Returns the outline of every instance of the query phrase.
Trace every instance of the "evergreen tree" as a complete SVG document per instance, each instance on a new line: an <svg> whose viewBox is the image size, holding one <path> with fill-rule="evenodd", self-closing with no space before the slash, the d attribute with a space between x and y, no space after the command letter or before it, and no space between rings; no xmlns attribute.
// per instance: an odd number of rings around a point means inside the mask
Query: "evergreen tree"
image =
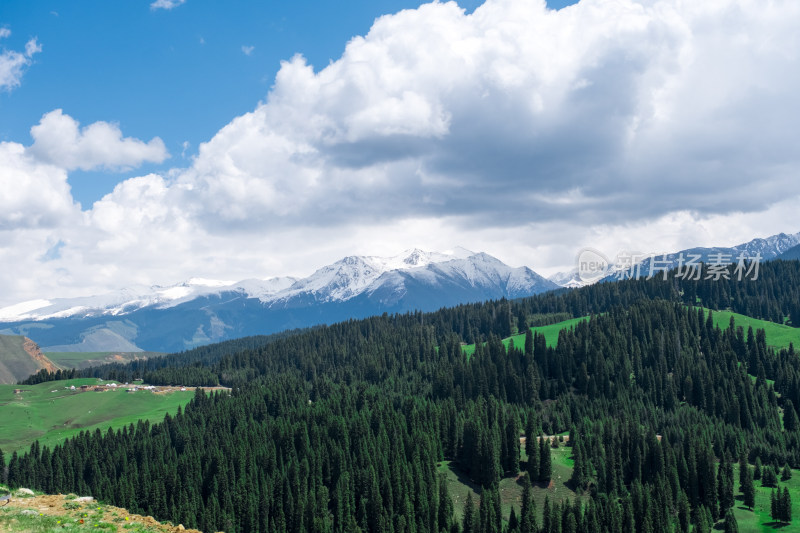
<svg viewBox="0 0 800 533"><path fill-rule="evenodd" d="M735 515L733 508L729 508L726 512L724 522L724 533L738 533L739 530L737 521Z"/></svg>
<svg viewBox="0 0 800 533"><path fill-rule="evenodd" d="M516 512L514 507L512 506L510 513L507 530L508 533L520 533L520 524L517 518Z"/></svg>
<svg viewBox="0 0 800 533"><path fill-rule="evenodd" d="M549 439L543 436L540 440L540 445L539 450L540 454L539 481L549 484L552 473L552 463L550 446L548 445Z"/></svg>
<svg viewBox="0 0 800 533"><path fill-rule="evenodd" d="M784 406L784 415L783 419L784 427L785 431L790 432L797 431L800 427L800 421L798 421L798 416L793 404L791 400L787 400Z"/></svg>
<svg viewBox="0 0 800 533"><path fill-rule="evenodd" d="M527 471L531 481L538 481L539 477L540 459L540 444L535 436L539 430L534 426L533 417L529 416L525 431L526 433L526 441L525 446L526 454L528 458L527 463Z"/></svg>
<svg viewBox="0 0 800 533"><path fill-rule="evenodd" d="M735 503L734 491L733 467L730 457L726 454L721 461L718 469L717 484L718 495L720 514L722 516L726 515L727 510L733 507Z"/></svg>
<svg viewBox="0 0 800 533"><path fill-rule="evenodd" d="M5 483L7 482L7 477L5 459L2 449L0 449L0 482Z"/></svg>
<svg viewBox="0 0 800 533"><path fill-rule="evenodd" d="M529 475L525 475L522 480L523 484L523 488L521 508L520 533L538 533L538 527L535 514L535 505L532 496L530 477Z"/></svg>
<svg viewBox="0 0 800 533"><path fill-rule="evenodd" d="M791 497L789 492L788 487L784 487L783 492L783 512L784 522L789 523L792 521L792 506Z"/></svg>
<svg viewBox="0 0 800 533"><path fill-rule="evenodd" d="M785 464L784 467L781 472L781 481L787 481L792 478L792 473L791 469L788 464Z"/></svg>
<svg viewBox="0 0 800 533"><path fill-rule="evenodd" d="M756 457L753 473L753 479L756 480L761 480L762 476L762 463L760 457Z"/></svg>
<svg viewBox="0 0 800 533"><path fill-rule="evenodd" d="M762 470L762 487L776 487L778 479L775 470L771 465L766 465Z"/></svg>
<svg viewBox="0 0 800 533"><path fill-rule="evenodd" d="M474 514L475 511L474 507L474 503L472 499L471 492L468 492L465 503L463 519L463 533L479 533Z"/></svg>
<svg viewBox="0 0 800 533"><path fill-rule="evenodd" d="M740 490L743 495L743 504L752 510L755 504L755 487L750 467L745 463L742 467L740 464Z"/></svg>
<svg viewBox="0 0 800 533"><path fill-rule="evenodd" d="M439 490L438 513L438 531L447 533L451 529L453 521L453 503L450 497L447 485L447 480L445 475L441 475L439 478Z"/></svg>

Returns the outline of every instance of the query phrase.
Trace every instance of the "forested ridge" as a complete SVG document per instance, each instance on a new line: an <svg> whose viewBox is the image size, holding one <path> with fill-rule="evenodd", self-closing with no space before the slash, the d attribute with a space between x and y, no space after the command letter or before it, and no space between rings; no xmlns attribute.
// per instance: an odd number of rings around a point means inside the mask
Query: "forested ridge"
<svg viewBox="0 0 800 533"><path fill-rule="evenodd" d="M767 346L763 331L715 328L712 317L694 305L730 310L773 321L799 323L800 263L777 261L761 265L758 281L655 279L608 283L520 300L467 305L432 313L414 313L346 322L267 341L244 340L181 355L173 367L167 358L92 369L86 374L125 381L139 375L152 382L218 381L234 388L232 393L198 394L183 411L156 425L141 423L116 432L84 434L52 449L34 444L28 454L7 458L9 483L55 492L85 492L118 505L208 531L393 531L544 532L593 531L626 532L707 531L734 506L733 492L747 491L748 464L758 464L770 477L787 465L800 468L800 360L792 347L778 352ZM574 462L572 487L587 498L548 502L535 509L527 485L522 504L507 523L502 520L497 481L525 469L521 484L549 482L549 445L536 436L569 432ZM460 471L484 488L479 501L456 517L446 483L436 474L436 462L451 459ZM500 339L548 319L589 315L591 319L561 333L557 346L547 347L543 336L529 332L523 345L505 347ZM460 344L478 341L474 355L466 358ZM741 479L734 480L732 463L743 465ZM775 512L787 507L779 489ZM524 457L520 449L520 432L526 436ZM53 379L44 373L31 379Z"/></svg>

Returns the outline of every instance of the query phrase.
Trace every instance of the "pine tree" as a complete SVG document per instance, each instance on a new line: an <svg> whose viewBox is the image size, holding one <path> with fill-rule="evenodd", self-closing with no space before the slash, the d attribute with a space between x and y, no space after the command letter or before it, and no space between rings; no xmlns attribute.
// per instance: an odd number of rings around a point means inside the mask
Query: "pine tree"
<svg viewBox="0 0 800 533"><path fill-rule="evenodd" d="M791 400L787 400L784 409L784 415L783 419L784 427L785 431L790 432L797 431L800 427L800 421L798 420L798 416Z"/></svg>
<svg viewBox="0 0 800 533"><path fill-rule="evenodd" d="M548 446L549 439L543 436L540 440L540 452L539 481L549 484L552 473L551 450L549 444Z"/></svg>
<svg viewBox="0 0 800 533"><path fill-rule="evenodd" d="M438 528L440 532L447 532L451 528L453 520L453 503L448 491L446 475L441 475L439 478L439 487L438 518Z"/></svg>
<svg viewBox="0 0 800 533"><path fill-rule="evenodd" d="M753 479L756 480L761 480L762 474L762 463L760 457L756 457L753 473Z"/></svg>
<svg viewBox="0 0 800 533"><path fill-rule="evenodd" d="M512 506L510 513L507 530L507 533L520 533L520 525L516 515L515 508Z"/></svg>
<svg viewBox="0 0 800 533"><path fill-rule="evenodd" d="M738 533L739 530L737 521L735 515L733 508L729 508L726 512L725 516L724 525L724 533Z"/></svg>
<svg viewBox="0 0 800 533"><path fill-rule="evenodd" d="M782 521L786 523L790 523L792 519L791 499L788 487L784 487L782 496L781 501L781 515Z"/></svg>
<svg viewBox="0 0 800 533"><path fill-rule="evenodd" d="M777 487L777 475L774 468L770 465L768 465L763 468L762 473L762 487Z"/></svg>
<svg viewBox="0 0 800 533"><path fill-rule="evenodd" d="M791 469L788 464L785 464L784 467L781 472L781 481L787 481L792 478L792 473Z"/></svg>
<svg viewBox="0 0 800 533"><path fill-rule="evenodd" d="M474 503L472 499L471 492L468 491L464 509L463 524L463 533L478 533L477 524L475 523L474 508Z"/></svg>
<svg viewBox="0 0 800 533"><path fill-rule="evenodd" d="M775 490L773 489L770 495L770 516L774 519L772 520L780 521L781 511L779 507L780 505L778 498L776 498Z"/></svg>
<svg viewBox="0 0 800 533"><path fill-rule="evenodd" d="M755 504L755 487L750 467L745 462L744 467L740 466L740 490L743 495L743 504L752 510Z"/></svg>
<svg viewBox="0 0 800 533"><path fill-rule="evenodd" d="M735 503L734 494L734 490L733 469L730 457L726 454L723 458L719 466L717 480L717 485L720 515L724 516L728 509L732 508Z"/></svg>
<svg viewBox="0 0 800 533"><path fill-rule="evenodd" d="M532 499L530 476L528 475L523 477L523 488L521 510L520 533L536 533L538 530L538 526L536 522L535 509L534 511L535 505Z"/></svg>
<svg viewBox="0 0 800 533"><path fill-rule="evenodd" d="M540 459L540 446L536 437L535 437L537 429L533 426L533 417L529 416L525 431L526 431L526 438L525 449L528 457L527 464L527 471L531 481L538 481L539 477Z"/></svg>

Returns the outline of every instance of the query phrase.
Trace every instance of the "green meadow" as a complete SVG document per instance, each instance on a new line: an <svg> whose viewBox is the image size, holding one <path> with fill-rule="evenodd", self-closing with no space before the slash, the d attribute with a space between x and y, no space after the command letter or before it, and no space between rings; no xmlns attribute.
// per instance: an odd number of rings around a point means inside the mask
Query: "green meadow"
<svg viewBox="0 0 800 533"><path fill-rule="evenodd" d="M48 352L44 354L58 367L64 369L83 369L93 366L97 366L109 363L126 363L131 361L156 357L163 356L163 353L153 352Z"/></svg>
<svg viewBox="0 0 800 533"><path fill-rule="evenodd" d="M579 323L589 319L589 316L570 319L549 325L529 328L534 332L544 335L547 346L554 347L557 343L559 334L561 330L573 327ZM503 339L503 344L508 347L512 339L516 347L524 347L525 337L525 332ZM471 356L475 350L475 344L463 345L462 349L467 356Z"/></svg>
<svg viewBox="0 0 800 533"><path fill-rule="evenodd" d="M194 396L192 391L179 391L155 394L147 390L128 394L124 389L104 392L79 391L81 385L95 386L106 383L93 378L44 382L33 386L11 385L0 385L0 447L7 456L15 451L22 451L36 440L51 447L84 430L120 428L143 419L155 422L163 420L166 413L176 413L179 406L184 406ZM23 389L21 393L15 394L14 389ZM76 391L69 390L70 386L76 386Z"/></svg>
<svg viewBox="0 0 800 533"><path fill-rule="evenodd" d="M752 327L754 331L761 329L765 329L767 344L776 348L788 348L791 342L796 347L800 348L800 328L797 328L785 325L758 319L729 311L719 311L713 310L713 319L714 325L726 330L729 326L731 317L734 317L735 327L742 327L746 334L748 327ZM709 309L703 308L707 314Z"/></svg>
<svg viewBox="0 0 800 533"><path fill-rule="evenodd" d="M770 495L773 489L762 486L760 481L755 481L756 493L756 503L753 510L743 507L738 481L739 475L738 464L734 464L734 486L736 497L735 513L740 533L751 533L777 531L800 531L800 470L793 470L792 479L778 482L778 487L789 489L792 501L792 524L779 524L770 518ZM541 484L534 484L532 493L537 511L537 519L541 525L541 514L546 496L552 503L566 499L573 500L581 496L571 489L568 482L571 476L574 463L571 456L572 448L562 444L557 448L551 450L553 473L552 483L547 487ZM438 471L446 476L449 493L454 503L454 510L458 518L462 519L467 496L470 495L477 510L481 489L460 472L457 466L448 460L439 464ZM503 519L508 520L512 506L520 515L522 490L521 472L516 476L505 477L499 482ZM522 467L527 459L522 448Z"/></svg>

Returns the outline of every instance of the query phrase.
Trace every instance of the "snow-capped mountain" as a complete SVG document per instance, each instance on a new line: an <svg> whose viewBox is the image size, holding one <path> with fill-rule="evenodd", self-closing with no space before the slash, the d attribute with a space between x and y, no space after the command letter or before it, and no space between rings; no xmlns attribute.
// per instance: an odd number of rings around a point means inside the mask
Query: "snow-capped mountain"
<svg viewBox="0 0 800 533"><path fill-rule="evenodd" d="M385 312L426 311L461 303L490 299L523 297L559 287L526 267L513 268L489 255L458 248L445 253L410 250L393 257L351 256L319 269L305 279L288 278L254 279L235 282L195 279L171 287L139 287L91 297L32 301L0 309L0 333L26 334L51 351L134 351L140 349L156 351L173 351L245 335L273 333L281 330L368 316Z"/></svg>
<svg viewBox="0 0 800 533"><path fill-rule="evenodd" d="M37 320L83 316L111 315L113 316L124 315L145 307L155 307L161 309L172 307L199 297L224 292L241 292L252 298L265 299L287 288L298 280L291 277L277 277L268 279L252 279L235 282L194 278L176 285L164 287L159 286L126 288L106 294L93 296L47 300L37 300L25 302L0 309L0 322L27 320Z"/></svg>

